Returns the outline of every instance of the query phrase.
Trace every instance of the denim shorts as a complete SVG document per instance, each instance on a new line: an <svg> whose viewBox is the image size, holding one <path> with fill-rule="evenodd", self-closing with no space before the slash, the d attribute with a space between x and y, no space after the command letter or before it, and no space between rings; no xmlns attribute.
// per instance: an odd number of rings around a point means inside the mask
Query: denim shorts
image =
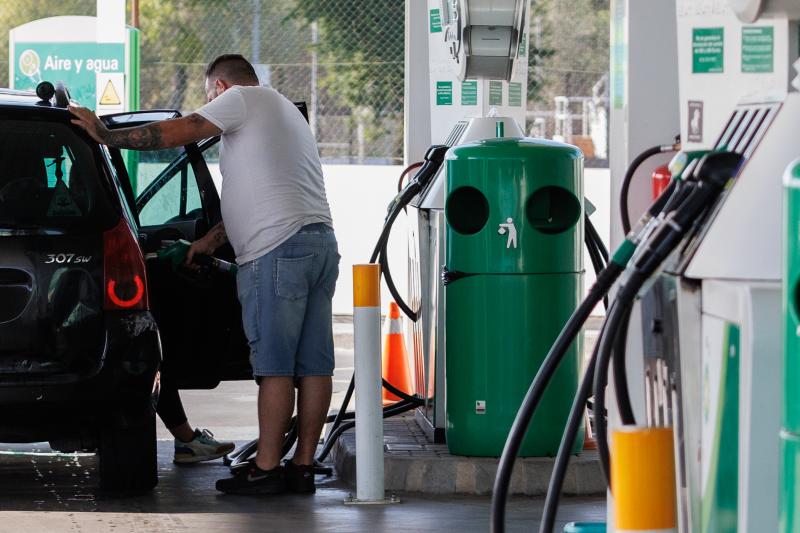
<svg viewBox="0 0 800 533"><path fill-rule="evenodd" d="M311 224L305 226L296 234L267 254L240 266L237 277L238 293L242 308L244 329L251 349L250 359L254 377L281 376L303 377L308 376L332 376L335 364L332 325L332 300L339 271L339 257L337 242L332 228L325 224Z"/></svg>

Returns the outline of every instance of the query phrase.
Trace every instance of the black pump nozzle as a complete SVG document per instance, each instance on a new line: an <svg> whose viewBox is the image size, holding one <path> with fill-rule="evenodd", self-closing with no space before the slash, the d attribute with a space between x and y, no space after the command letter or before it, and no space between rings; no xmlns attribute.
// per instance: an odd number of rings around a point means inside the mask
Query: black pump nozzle
<svg viewBox="0 0 800 533"><path fill-rule="evenodd" d="M443 162L449 147L444 145L434 145L429 148L424 157L424 164L409 183L409 185L414 185L419 190L425 187L430 180L434 177Z"/></svg>
<svg viewBox="0 0 800 533"><path fill-rule="evenodd" d="M713 152L704 156L697 165L692 174L693 179L698 181L705 182L715 187L724 187L730 179L734 178L738 173L744 159L743 155L733 152Z"/></svg>

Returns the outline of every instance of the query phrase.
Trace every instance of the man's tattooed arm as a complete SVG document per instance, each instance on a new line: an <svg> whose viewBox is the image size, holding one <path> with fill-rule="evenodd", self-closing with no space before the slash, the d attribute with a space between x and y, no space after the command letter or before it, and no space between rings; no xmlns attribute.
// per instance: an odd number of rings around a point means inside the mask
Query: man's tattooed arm
<svg viewBox="0 0 800 533"><path fill-rule="evenodd" d="M97 133L103 142L109 146L126 149L143 150L155 150L180 146L203 139L213 137L222 133L216 126L200 115L193 113L185 117L160 121L138 127L110 130L104 127Z"/></svg>
<svg viewBox="0 0 800 533"><path fill-rule="evenodd" d="M154 150L166 147L163 140L162 126L160 122L155 122L144 126L112 130L105 129L99 133L104 142L109 146L126 149L141 150Z"/></svg>

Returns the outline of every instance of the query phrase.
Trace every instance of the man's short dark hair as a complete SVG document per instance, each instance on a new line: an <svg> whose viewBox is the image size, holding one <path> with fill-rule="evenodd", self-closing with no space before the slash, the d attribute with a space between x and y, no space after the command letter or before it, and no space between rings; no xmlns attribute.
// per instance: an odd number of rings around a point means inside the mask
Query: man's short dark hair
<svg viewBox="0 0 800 533"><path fill-rule="evenodd" d="M216 78L224 79L231 82L257 82L258 78L254 68L251 63L240 54L226 54L218 56L208 66L205 73L205 77L209 79Z"/></svg>

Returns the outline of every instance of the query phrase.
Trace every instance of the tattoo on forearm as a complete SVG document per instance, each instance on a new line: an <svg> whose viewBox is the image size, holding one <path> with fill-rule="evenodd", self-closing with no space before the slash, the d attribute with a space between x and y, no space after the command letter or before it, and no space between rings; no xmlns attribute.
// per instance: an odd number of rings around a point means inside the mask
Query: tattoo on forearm
<svg viewBox="0 0 800 533"><path fill-rule="evenodd" d="M116 130L105 130L102 134L103 141L108 145L113 147L138 150L149 150L158 149L163 147L163 138L160 125L156 123L143 126Z"/></svg>
<svg viewBox="0 0 800 533"><path fill-rule="evenodd" d="M223 245L228 242L227 236L225 230L224 222L220 222L209 231L208 237L213 245L217 248Z"/></svg>
<svg viewBox="0 0 800 533"><path fill-rule="evenodd" d="M200 125L207 121L205 118L196 113L192 113L188 115L187 114L186 118L188 121L194 125Z"/></svg>

